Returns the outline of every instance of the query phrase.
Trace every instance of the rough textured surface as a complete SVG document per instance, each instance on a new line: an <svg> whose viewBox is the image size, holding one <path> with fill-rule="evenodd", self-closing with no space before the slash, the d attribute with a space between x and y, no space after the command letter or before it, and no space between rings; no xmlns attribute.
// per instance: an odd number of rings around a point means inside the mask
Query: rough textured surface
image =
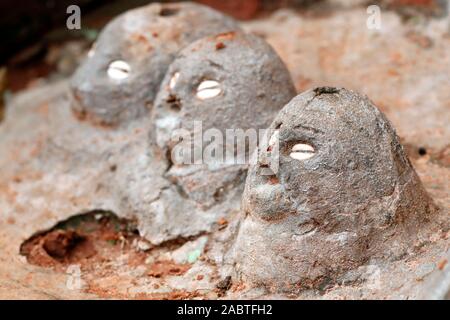
<svg viewBox="0 0 450 320"><path fill-rule="evenodd" d="M56 199L45 201L35 201L36 206L30 206L25 210L48 211L55 217L33 227L37 231L51 227L59 219L64 219L74 214L99 210L110 211L124 217L137 220L140 233L155 245L171 240L201 235L212 230L217 221L238 210L246 172L246 165L200 165L172 166L162 147L154 145L155 119L143 117L118 128L107 128L80 121L71 112L63 83L53 88L44 88L38 99L24 97L13 102L9 119L22 119L15 122L6 122L2 127L2 152L5 156L2 170L10 179L29 170L45 173L46 178L37 184L36 188L45 190L50 198L48 182L54 180L58 187L52 191L59 195ZM186 49L185 54L195 48L199 50L173 62L177 68L188 59L192 60L188 69L180 69L180 83L174 92L180 96L182 108L178 116L183 120L183 127L189 128L190 120L203 120L204 128L233 129L266 128L281 107L295 95L295 89L286 68L273 50L264 41L254 36L233 33L220 40L229 46L216 51L217 38L207 38L194 43ZM222 81L223 93L218 97L202 102L194 96L179 94L177 90L186 90L181 84L189 85L208 74ZM19 154L15 153L19 139L35 146L33 161L26 161L28 153L22 149ZM168 116L163 111L167 85L165 81L161 87L157 117ZM33 197L34 189L20 183L19 188L25 200ZM209 111L207 119L194 118L203 114L204 109L222 109L221 113ZM6 215L14 215L16 208L7 208ZM256 123L253 108L260 110ZM50 91L55 95L49 100L44 96ZM226 52L241 59L225 58ZM35 120L38 124L31 131L27 130ZM202 65L206 55L212 64ZM240 93L241 101L236 103L236 93ZM238 111L243 113L241 118L233 117ZM28 105L33 99L35 104L30 110ZM242 70L242 74L238 77L237 70ZM38 140L30 139L30 133ZM11 157L19 157L11 163ZM67 192L64 197L59 194Z"/></svg>
<svg viewBox="0 0 450 320"><path fill-rule="evenodd" d="M0 126L0 240L0 297L5 298L30 298L53 299L85 298L239 298L344 299L413 299L421 297L442 297L446 294L436 295L436 285L442 293L448 290L448 255L450 234L447 226L437 227L411 244L412 251L403 257L389 261L369 261L364 265L343 275L337 283L317 289L303 291L298 295L270 294L262 288L254 289L232 278L230 290L216 291L219 283L223 289L228 275L233 275L233 266L224 263L223 255L237 229L237 212L229 212L229 218L219 220L210 233L195 239L184 239L179 243L154 247L146 252L146 261L135 261L127 246L112 247L117 254L105 252L103 260L87 260L81 264L81 277L85 285L80 289L69 289L66 284L69 278L66 264L55 262L61 268L51 269L30 264L19 253L20 245L36 232L48 229L73 215L100 207L127 216L128 212L120 207L120 195L111 191L117 184L115 179L136 164L146 169L147 155L135 157L135 149L147 150L149 121L145 117L121 130L99 129L72 119L66 95L67 83L59 83L51 85L41 85L18 94L8 103L5 120ZM450 49L448 18L424 20L420 18L404 22L395 12L382 10L382 30L378 33L365 28L367 14L364 7L329 12L320 16L283 10L265 18L243 24L246 30L264 36L283 59L294 78L298 92L323 85L345 87L368 95L394 125L411 160L427 191L440 209L436 216L437 220L450 221L450 209L449 96L448 89L450 66L448 53ZM191 256L192 267L185 273L161 272L153 266L158 259L180 261ZM146 195L146 191L135 184L137 192ZM127 146L131 141L142 141L133 147ZM158 182L154 179L146 181L149 186ZM142 171L141 178L148 177L147 171ZM131 163L129 168L121 163Z"/></svg>
<svg viewBox="0 0 450 320"><path fill-rule="evenodd" d="M448 17L437 19L426 19L420 16L404 21L396 13L389 11L382 11L381 30L370 30L366 28L367 13L363 7L344 10L337 10L325 16L320 15L316 17L298 16L287 10L281 10L271 16L269 20L264 19L251 22L245 26L245 30L262 36L275 48L289 69L299 92L315 87L324 86L344 87L367 95L388 117L403 139L408 143L441 151L448 145L450 114L450 92L447 85L450 81L449 33L450 29Z"/></svg>
<svg viewBox="0 0 450 320"><path fill-rule="evenodd" d="M74 111L82 118L86 117L95 122L110 125L115 125L135 119L148 113L167 69L178 51L193 41L208 35L212 35L222 32L238 30L239 26L231 19L207 7L193 3L185 2L174 4L161 4L157 3L131 10L117 17L104 28L86 60L76 72L72 80L73 104ZM125 79L115 79L108 76L108 68L113 61L122 61L128 64L129 68Z"/></svg>
<svg viewBox="0 0 450 320"><path fill-rule="evenodd" d="M226 217L228 212L239 208L240 198L246 174L246 165L235 164L235 159L213 159L209 161L203 157L206 147L213 141L201 135L211 128L221 133L225 139L227 129L256 130L267 128L277 111L296 94L288 71L271 47L263 40L255 36L232 32L204 38L193 43L184 49L170 67L156 99L150 139L154 146L151 150L154 159L167 163L167 172L161 173L170 183L159 190L158 198L148 204L141 201L144 195L137 193L135 188L124 188L124 192L129 192L129 198L136 198L130 210L138 217L141 232L154 243L160 243L180 236L187 237L211 230L211 226L221 217ZM199 160L204 163L173 163L172 149L179 141L172 141L172 135L177 128L186 130L184 143L188 142L191 151L191 143L196 143L194 135L199 135L201 147ZM204 80L218 81L221 93L204 101L196 95L196 90ZM142 167L131 166L137 175L142 176ZM225 147L226 141L215 141L221 148ZM194 126L194 121L201 121L201 130ZM138 182L141 188L146 185L140 179ZM155 185L149 181L149 185L155 190Z"/></svg>
<svg viewBox="0 0 450 320"><path fill-rule="evenodd" d="M275 119L270 128L268 143L261 145L258 162L249 169L243 200L244 217L235 246L236 254L235 263L244 280L267 287L271 291L282 291L293 292L310 287L316 288L335 282L346 272L362 265L371 259L394 259L405 255L421 232L427 230L436 210L409 161L392 126L381 112L366 98L346 89L323 87L305 92L292 100ZM296 144L309 145L315 150L308 159L295 158L294 153ZM271 162L272 174L268 175L263 171L267 169L267 158L279 163L279 169ZM272 138L279 139L279 146Z"/></svg>

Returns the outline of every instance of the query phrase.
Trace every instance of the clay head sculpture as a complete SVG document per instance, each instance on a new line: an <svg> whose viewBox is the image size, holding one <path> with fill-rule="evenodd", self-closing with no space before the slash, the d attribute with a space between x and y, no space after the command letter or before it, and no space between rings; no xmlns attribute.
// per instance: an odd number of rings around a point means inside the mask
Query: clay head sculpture
<svg viewBox="0 0 450 320"><path fill-rule="evenodd" d="M232 19L202 5L186 2L173 4L161 4L157 3L129 11L117 17L104 28L85 61L77 70L71 82L73 100L72 107L77 115L105 125L116 125L136 118L148 112L151 108L158 89L168 67L178 51L193 41L205 36L227 31L240 29Z"/></svg>
<svg viewBox="0 0 450 320"><path fill-rule="evenodd" d="M140 230L145 237L155 244L181 236L186 237L210 230L211 226L220 218L239 208L240 199L246 174L247 165L220 161L196 163L178 163L172 160L172 149L179 145L179 139L172 140L172 136L177 129L183 129L189 136L200 133L200 145L205 147L204 152L211 143L202 133L206 136L209 129L226 137L226 129L257 130L267 128L276 114L295 94L295 90L286 67L270 46L263 40L255 36L232 32L204 38L193 43L181 51L178 57L170 66L156 98L152 121L154 127L150 135L150 141L154 143L149 158L154 162L162 162L167 164L165 170L151 173L149 180L133 178L128 180L136 181L136 186L127 190L138 190L138 192L129 192L126 203L135 205L125 210L135 213L140 223ZM170 183L162 185L160 192L156 192L155 198L144 206L139 190L144 190L151 185L155 189L158 175ZM142 171L138 165L131 165L132 177L143 177ZM198 132L194 122L201 122L202 132ZM155 168L155 165L146 164L145 168ZM227 142L219 141L221 149Z"/></svg>
<svg viewBox="0 0 450 320"><path fill-rule="evenodd" d="M270 290L291 292L310 287L317 288L327 283L336 281L344 272L362 265L371 259L381 259L404 254L420 228L429 219L433 206L403 149L395 132L388 120L368 99L348 90L324 87L306 92L298 96L285 106L272 123L266 143L261 146L257 163L249 169L243 200L243 217L234 250L236 269L241 277L254 285L264 286ZM269 151L278 165L266 161Z"/></svg>
<svg viewBox="0 0 450 320"><path fill-rule="evenodd" d="M211 129L222 134L225 139L228 130L243 130L254 129L255 133L260 129L266 129L282 105L290 100L296 94L288 71L273 49L263 40L255 36L231 32L205 38L195 42L182 51L177 59L171 64L155 102L154 118L155 130L154 134L157 148L169 157L174 156L170 151L178 141L171 139L174 131L179 128L186 130L188 136L194 136L196 132L195 121L200 122L204 134ZM233 176L239 172L238 167L229 168L227 159L221 158L217 161L208 163L204 166L196 166L196 174L192 171L193 166L174 165L168 173L172 180L176 181L189 196L197 201L201 206L208 207L214 203L214 193L235 178L228 177L224 172L233 171ZM220 144L225 149L227 143L235 145L233 141L223 139ZM199 143L206 148L211 141L206 138ZM185 178L188 171L189 178Z"/></svg>

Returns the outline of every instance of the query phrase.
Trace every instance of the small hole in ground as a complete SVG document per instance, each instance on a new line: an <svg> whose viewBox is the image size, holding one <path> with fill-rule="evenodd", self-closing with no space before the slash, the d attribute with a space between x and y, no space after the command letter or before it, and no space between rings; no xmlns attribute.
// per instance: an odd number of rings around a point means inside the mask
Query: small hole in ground
<svg viewBox="0 0 450 320"><path fill-rule="evenodd" d="M176 250L188 242L193 241L206 233L190 237L179 237L154 246L146 240L140 236L136 228L136 221L123 219L109 211L95 210L89 212L78 214L60 222L50 229L37 233L23 243L20 248L20 254L26 257L28 263L48 268L61 273L67 273L77 278L77 272L82 272L82 286L88 292L96 294L103 298L116 298L124 299L136 297L133 295L129 296L123 293L117 293L115 289L118 282L123 289L133 287L139 279L147 281L149 276L164 283L166 277L182 276L192 267L191 263L178 263L166 258L168 252ZM173 290L162 295L150 291L145 293L141 298L179 300L180 290ZM124 273L124 270L134 270L138 268L146 271L142 274L131 277L129 272ZM183 292L182 299L197 296L197 293ZM107 281L99 285L96 280L101 278ZM74 277L74 286L78 282ZM80 271L76 271L72 267L76 267ZM115 288L112 292L109 288Z"/></svg>
<svg viewBox="0 0 450 320"><path fill-rule="evenodd" d="M114 246L122 241L133 239L138 237L135 232L136 228L133 222L118 218L114 213L98 210L73 216L66 220L60 222L52 228L48 230L40 232L23 242L20 248L20 254L26 256L29 263L42 266L64 265L82 261L89 259L95 262L100 255L99 253Z"/></svg>
<svg viewBox="0 0 450 320"><path fill-rule="evenodd" d="M425 147L419 147L418 152L420 156L423 156L427 154L427 151Z"/></svg>

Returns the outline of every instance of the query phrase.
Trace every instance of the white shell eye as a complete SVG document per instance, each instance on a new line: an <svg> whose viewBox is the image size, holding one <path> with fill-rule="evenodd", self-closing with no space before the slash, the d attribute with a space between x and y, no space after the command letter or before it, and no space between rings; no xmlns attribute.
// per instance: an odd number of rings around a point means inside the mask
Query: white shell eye
<svg viewBox="0 0 450 320"><path fill-rule="evenodd" d="M181 73L177 72L176 73L175 72L170 80L169 84L169 88L171 89L175 89L174 88L180 76L180 74Z"/></svg>
<svg viewBox="0 0 450 320"><path fill-rule="evenodd" d="M216 97L222 92L220 85L217 81L211 80L205 80L198 86L197 91L197 97L202 100L204 100Z"/></svg>
<svg viewBox="0 0 450 320"><path fill-rule="evenodd" d="M96 43L94 43L91 47L87 54L88 58L90 58L94 56L96 47Z"/></svg>
<svg viewBox="0 0 450 320"><path fill-rule="evenodd" d="M124 61L120 60L116 60L116 61L111 62L109 66L108 65L107 73L110 78L116 80L123 80L127 78L129 76L130 68L129 64Z"/></svg>
<svg viewBox="0 0 450 320"><path fill-rule="evenodd" d="M280 135L280 130L275 130L269 140L269 149L272 149L276 142L277 144L278 140L278 139Z"/></svg>
<svg viewBox="0 0 450 320"><path fill-rule="evenodd" d="M311 145L305 144L300 143L293 146L292 151L291 149L290 157L297 160L305 160L310 158L314 156L315 155L315 151L313 147Z"/></svg>

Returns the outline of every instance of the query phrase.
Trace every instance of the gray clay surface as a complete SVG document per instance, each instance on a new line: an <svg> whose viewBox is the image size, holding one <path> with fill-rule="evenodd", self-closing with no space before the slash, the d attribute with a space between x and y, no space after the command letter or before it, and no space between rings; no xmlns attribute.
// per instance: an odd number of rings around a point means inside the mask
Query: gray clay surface
<svg viewBox="0 0 450 320"><path fill-rule="evenodd" d="M213 35L222 32L239 30L238 24L232 19L203 5L187 2L172 4L164 4L156 3L128 11L114 19L104 28L85 61L77 70L71 81L73 110L82 118L87 118L96 123L111 125L117 125L137 118L147 114L153 105L153 101L168 67L173 60L178 51L193 41L208 35ZM118 61L122 63L116 66L111 64Z"/></svg>
<svg viewBox="0 0 450 320"><path fill-rule="evenodd" d="M355 91L333 90L310 91L289 104L291 111L307 100L320 111L324 121L331 121L327 110L332 105L341 111L338 119L346 121L339 130L336 122L327 123L334 132L311 132L297 123L300 116L322 131L322 122L314 122L314 112L299 110L299 114L279 114L291 128L280 139L299 138L295 133L300 130L304 138L318 139L301 141L293 158L283 152L277 177L255 175L256 165L251 168L244 205L248 210L239 212L245 175L238 181L224 177L237 177L234 167L178 166L168 160L166 151L172 149L166 136L158 134L148 109L156 110L155 119L163 119L170 114L185 126L189 126L190 115L203 106L220 107L212 99L201 103L185 94L182 79L172 90L182 103L181 108L169 108L167 87L172 79L175 68L165 76L166 70L155 69L160 80L149 79L152 90L142 91L143 96L121 94L133 92L139 85L112 90L103 80L99 81L100 104L89 104L89 94L83 97L84 106L70 104L67 81L53 83L49 80L14 95L7 105L5 117L0 126L0 294L2 298L70 299L103 298L178 298L215 299L219 298L360 299L407 299L448 297L449 287L449 149L449 64L448 17L406 22L395 12L383 9L383 28L379 32L366 29L367 8L354 3L342 10L331 10L326 17L282 10L260 19L243 23L246 31L264 36L286 63L298 92L324 86L346 87ZM33 264L18 253L21 245L37 232L48 230L67 218L98 210L109 211L138 222L143 237L138 245L110 246L105 259L81 268L82 288L68 288L67 264L52 261L60 268L48 268ZM210 112L201 115L207 127L230 121L246 127L246 120L237 117L223 118ZM403 152L391 126L369 101L352 92L367 94L394 125L405 147ZM226 45L210 55L229 68L220 53L238 48L228 40L220 40ZM151 275L156 265L184 269L185 273ZM294 274L289 258L300 268L305 268L312 260L301 260L301 255L317 262L317 268ZM217 73L238 91L240 84L236 71L228 80L226 69ZM288 190L269 206L260 195L277 196L277 183ZM74 116L74 112L104 124L119 123L119 127L95 126ZM141 101L152 102L165 75L164 84L158 95L158 108L144 109ZM114 95L116 103L106 112L90 109L109 101L109 93ZM360 117L353 119L340 104L347 99ZM251 89L259 75L249 73L245 63L243 69ZM190 53L177 59L191 59L203 71L207 68ZM237 187L216 193L212 182ZM211 38L200 43L213 52L218 42ZM269 125L285 101L267 119L253 117ZM427 210L429 201L427 193L440 210ZM121 38L119 34L108 41L111 48ZM417 178L406 156L406 151L422 183ZM222 87L221 98L227 101L227 89ZM185 69L191 79L195 79L194 70ZM245 241L261 240L252 246L241 242ZM246 115L249 107L238 99ZM323 153L322 145L329 146L329 155ZM344 169L342 176L335 173L335 167ZM152 224L166 227L158 233ZM313 244L326 244L314 251ZM426 150L426 154L418 154L419 147ZM140 260L132 259L137 250ZM216 94L211 90L202 97Z"/></svg>
<svg viewBox="0 0 450 320"><path fill-rule="evenodd" d="M263 40L255 36L232 32L204 38L193 43L180 52L179 56L170 66L156 99L150 135L149 149L150 159L165 164L165 170L145 176L141 172L147 172L154 166L146 164L146 169L134 164L129 167L136 179L125 178L125 181L135 181L137 187L120 189L131 201L127 211L134 212L138 218L141 232L152 242L157 244L180 236L187 237L209 231L219 218L228 216L228 212L239 209L241 195L246 174L247 164L235 164L235 159L229 159L224 163L221 158L209 161L203 158L203 164L173 162L172 150L179 142L171 138L176 129L184 129L188 137L204 133L211 128L224 135L219 148L224 148L227 129L253 130L266 129L276 114L296 93L288 71L273 49ZM195 93L203 81L217 81L221 92L217 95L203 100ZM153 193L159 192L151 203L141 202L148 197L137 190L148 190L151 184ZM201 121L202 132L194 132L194 121ZM162 186L155 185L154 174L157 180L163 178L166 183ZM204 152L211 141L204 136ZM253 150L248 150L247 159Z"/></svg>
<svg viewBox="0 0 450 320"><path fill-rule="evenodd" d="M277 116L271 126L268 142L260 147L258 163L250 168L243 198L243 218L236 245L236 264L244 280L278 291L294 292L300 289L322 286L334 282L347 271L357 268L371 259L385 260L403 256L411 249L410 245L434 218L436 208L427 194L404 151L392 126L386 118L367 98L346 89L323 87L308 91L294 98ZM278 137L279 145L274 142Z"/></svg>

